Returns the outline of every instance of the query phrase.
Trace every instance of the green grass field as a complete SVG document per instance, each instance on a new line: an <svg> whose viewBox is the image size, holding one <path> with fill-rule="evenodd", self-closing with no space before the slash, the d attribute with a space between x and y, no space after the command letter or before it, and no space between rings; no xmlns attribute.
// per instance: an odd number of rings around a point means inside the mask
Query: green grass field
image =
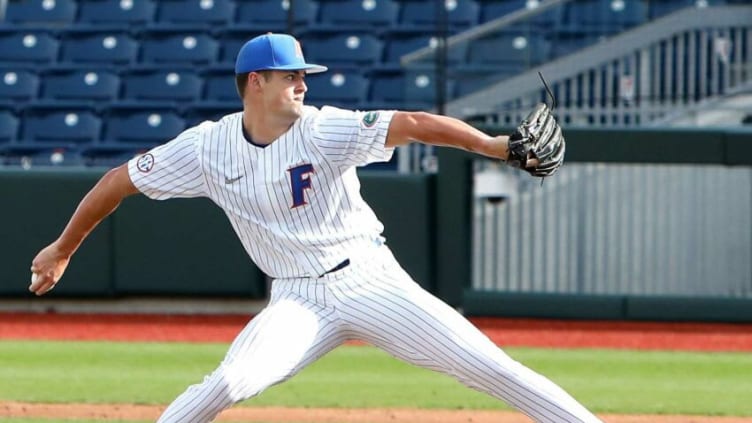
<svg viewBox="0 0 752 423"><path fill-rule="evenodd" d="M584 349L576 350L509 348L507 353L557 382L593 411L600 413L647 413L752 416L752 354L733 353L660 352ZM67 402L167 404L190 384L198 382L218 364L227 349L226 344L0 341L0 400L39 402ZM249 405L327 407L390 407L496 409L506 408L501 402L464 387L448 377L404 364L371 347L340 347L286 383L276 386L244 404ZM1 420L5 422L29 423L33 420Z"/></svg>

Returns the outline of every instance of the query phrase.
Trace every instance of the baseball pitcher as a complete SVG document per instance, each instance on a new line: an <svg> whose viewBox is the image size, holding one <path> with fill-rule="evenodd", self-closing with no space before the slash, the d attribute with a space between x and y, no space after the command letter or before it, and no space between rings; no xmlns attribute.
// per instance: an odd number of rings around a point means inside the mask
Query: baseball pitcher
<svg viewBox="0 0 752 423"><path fill-rule="evenodd" d="M539 423L600 422L597 418L554 383L510 358L458 312L421 288L399 265L381 235L384 227L360 195L356 167L390 159L396 147L414 142L459 148L504 161L537 177L551 176L562 164L565 146L561 130L547 106L539 105L511 136L490 136L456 119L428 113L381 110L362 112L329 107L317 108L304 105L307 74L326 71L326 67L306 62L298 40L286 34L266 34L248 41L238 53L235 68L237 88L243 102L243 111L189 128L174 139L106 173L81 202L59 238L38 253L31 265L34 278L29 290L41 296L56 286L75 251L96 225L130 195L141 193L155 200L182 197L208 197L224 210L249 257L274 280L268 305L238 334L220 365L202 381L190 387L167 407L158 422L190 423L211 422L223 410L295 375L309 364L346 341L361 339L406 362L446 374L469 386L506 402Z"/></svg>

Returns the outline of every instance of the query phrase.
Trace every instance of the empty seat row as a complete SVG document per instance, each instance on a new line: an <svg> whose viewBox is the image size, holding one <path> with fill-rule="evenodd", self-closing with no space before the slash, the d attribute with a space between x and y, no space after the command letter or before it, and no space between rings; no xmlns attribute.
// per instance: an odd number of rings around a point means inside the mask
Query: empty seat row
<svg viewBox="0 0 752 423"><path fill-rule="evenodd" d="M259 34L244 32L227 32L216 38L207 32L195 31L152 30L144 33L138 38L123 30L72 30L64 32L60 37L45 30L16 30L0 31L0 63L25 63L45 66L58 63L76 64L85 63L125 66L140 63L158 64L163 63L183 63L195 65L220 64L231 66L240 48L246 41ZM353 33L337 33L323 32L300 37L307 55L312 59L353 64L369 64L380 63L385 50L384 41L367 32ZM430 45L431 34L417 32L396 33L386 48L387 54L386 61L395 63L400 59L396 51L404 51L404 47L398 47L403 42L412 47L421 44Z"/></svg>
<svg viewBox="0 0 752 423"><path fill-rule="evenodd" d="M435 27L443 18L451 28L468 28L523 9L535 9L544 2L537 0L329 0L138 0L26 0L9 2L5 21L17 24L56 24L61 27L76 24L101 25L122 24L147 26L152 24L163 25L243 26L266 30L286 27L289 23L288 10L292 7L292 23L299 27L335 27L340 29L344 26L365 27ZM647 2L640 0L576 0L551 9L532 18L530 22L547 27L563 23L570 26L583 21L584 28L607 25L617 28L628 27L665 14L682 7L716 5L728 2L744 4L745 0L664 0Z"/></svg>
<svg viewBox="0 0 752 423"><path fill-rule="evenodd" d="M7 110L0 109L0 165L20 166L25 167L78 165L111 167L126 161L135 155L168 141L188 127L206 119L216 120L221 116L234 111L210 106L198 106L181 115L167 108L147 108L131 106L113 107L104 115L98 115L87 108L70 106L66 108L38 107L29 108L20 117ZM380 168L392 168L396 161Z"/></svg>
<svg viewBox="0 0 752 423"><path fill-rule="evenodd" d="M82 105L71 104L66 106L38 106L26 108L20 116L8 110L0 110L0 120L3 124L0 142L11 144L66 146L78 144L115 143L161 143L170 139L182 131L188 125L186 118L174 110L164 107L145 108L141 106L112 106L103 114L99 114L95 111Z"/></svg>
<svg viewBox="0 0 752 423"><path fill-rule="evenodd" d="M133 64L141 61L151 63L178 62L200 64L233 61L241 40L246 40L255 34L241 34L237 43L230 43L224 49L220 49L220 41L205 32L195 31L178 32L155 30L143 34L143 38L137 38L128 31L121 29L91 30L67 30L58 35L50 31L38 29L30 29L26 30L16 28L0 30L0 62L19 62L42 65L61 63L77 64L88 63L123 66Z"/></svg>
<svg viewBox="0 0 752 423"><path fill-rule="evenodd" d="M230 69L242 44L257 34L228 32L220 40L204 32L152 31L139 40L123 31L68 31L59 39L47 31L39 30L22 31L0 31L0 65L51 66L69 65L120 66L157 65L224 66ZM382 39L366 32L320 32L303 34L300 38L307 59L333 67L373 67L398 68L403 55L424 47L435 49L438 44L436 36L420 31L393 31ZM541 33L521 30L500 32L472 43L453 46L449 51L448 64L499 62L534 65L547 60L552 42Z"/></svg>
<svg viewBox="0 0 752 423"><path fill-rule="evenodd" d="M38 100L108 102L119 100L132 100L186 102L201 100L232 101L239 101L235 86L233 72L225 69L218 70L208 69L200 73L188 68L179 69L155 67L133 68L123 72L112 69L81 67L51 68L39 72L21 67L0 67L0 103L24 105L20 103Z"/></svg>
<svg viewBox="0 0 752 423"><path fill-rule="evenodd" d="M133 157L147 151L154 145L115 145L77 146L37 145L0 145L0 167L5 166L19 167L25 169L31 169L41 167L68 167L73 166L104 167L111 168L126 162Z"/></svg>
<svg viewBox="0 0 752 423"><path fill-rule="evenodd" d="M0 167L11 167L29 170L38 168L61 167L99 167L112 168L120 165L137 156L146 152L155 146L154 144L112 144L73 146L66 146L44 145L34 144L36 145L0 145ZM396 170L401 152L397 150L391 160L385 163L374 163L367 166L368 170Z"/></svg>
<svg viewBox="0 0 752 423"><path fill-rule="evenodd" d="M68 25L72 23L145 25L153 23L167 25L174 24L234 25L262 27L288 25L288 10L293 6L292 15L295 25L306 26L332 26L351 25L421 27L435 26L441 18L439 13L445 13L447 23L454 27L468 27L494 19L517 8L537 4L523 0L450 0L438 2L433 0L294 0L122 0L28 0L8 3L6 21L19 24L49 24Z"/></svg>
<svg viewBox="0 0 752 423"><path fill-rule="evenodd" d="M113 103L158 103L180 109L196 103L216 103L241 108L232 70L208 68L201 71L185 68L146 67L119 72L115 70L84 67L52 68L42 72L22 68L0 67L0 106L10 109L20 109L42 103L52 105L56 102L86 103L97 110L105 110ZM365 73L355 70L331 70L327 73L310 75L306 78L307 89L306 102L319 106L326 104L349 108L431 109L436 99L435 73L432 66L407 69L377 70ZM483 67L460 67L448 74L452 81L446 95L450 98L467 94L482 80L510 76L521 71L521 67L490 64Z"/></svg>
<svg viewBox="0 0 752 423"><path fill-rule="evenodd" d="M159 89L146 83L139 92L144 97L102 102L99 107L83 102L84 98L75 94L71 84L61 82L67 95L52 101L40 101L30 102L20 109L13 107L12 101L8 101L6 107L0 107L0 142L28 142L87 143L101 141L132 142L155 142L167 140L186 126L241 110L242 106L236 94L233 99L196 100L180 106L165 102L166 97L159 97ZM424 110L433 107L437 93L436 78L431 68L401 72L382 72L377 75L333 72L307 77L308 90L305 103L318 106L329 105L358 109L403 109ZM467 93L480 87L478 81L490 82L493 77L501 75L495 71L487 74L474 74L470 77L457 76L446 88L449 95L455 92ZM98 77L90 75L79 75L85 80L83 88L87 81L96 85ZM232 78L223 76L217 80L235 89ZM53 78L52 86L58 85ZM4 80L12 79L5 75Z"/></svg>

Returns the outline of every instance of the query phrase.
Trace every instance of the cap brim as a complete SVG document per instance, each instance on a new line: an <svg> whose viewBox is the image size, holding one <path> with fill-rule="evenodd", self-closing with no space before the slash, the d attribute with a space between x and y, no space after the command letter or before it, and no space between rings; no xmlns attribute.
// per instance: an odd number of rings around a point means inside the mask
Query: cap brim
<svg viewBox="0 0 752 423"><path fill-rule="evenodd" d="M328 67L320 65L314 64L306 64L302 66L300 65L296 65L276 66L267 68L266 70L303 70L307 73L319 73L327 71Z"/></svg>

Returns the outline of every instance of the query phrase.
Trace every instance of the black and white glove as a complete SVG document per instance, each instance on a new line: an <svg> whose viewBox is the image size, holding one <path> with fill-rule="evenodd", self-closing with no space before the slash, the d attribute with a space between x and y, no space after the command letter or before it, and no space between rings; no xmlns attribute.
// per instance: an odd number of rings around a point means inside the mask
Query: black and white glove
<svg viewBox="0 0 752 423"><path fill-rule="evenodd" d="M546 104L540 103L535 108L520 124L510 136L509 141L509 153L507 163L512 166L522 169L536 177L549 177L562 165L565 151L565 141L560 127ZM530 164L532 159L536 159L537 164Z"/></svg>

